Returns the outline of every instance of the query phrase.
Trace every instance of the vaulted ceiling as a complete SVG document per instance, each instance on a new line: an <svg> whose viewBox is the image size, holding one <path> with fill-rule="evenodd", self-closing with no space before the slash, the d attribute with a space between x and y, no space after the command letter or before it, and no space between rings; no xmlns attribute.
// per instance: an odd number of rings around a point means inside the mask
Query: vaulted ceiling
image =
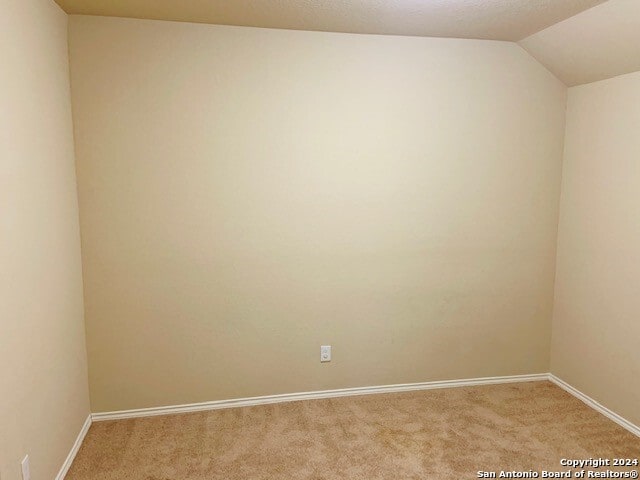
<svg viewBox="0 0 640 480"><path fill-rule="evenodd" d="M600 3L605 0L56 0L67 13L127 17L217 24L336 32L472 38L516 41Z"/></svg>
<svg viewBox="0 0 640 480"><path fill-rule="evenodd" d="M124 17L244 26L336 32L466 38L513 41L518 43L569 86L586 83L640 70L640 0L56 0L67 13Z"/></svg>
<svg viewBox="0 0 640 480"><path fill-rule="evenodd" d="M523 47L565 83L570 86L592 82L640 70L640 0L610 0L604 3L545 29L519 42Z"/></svg>

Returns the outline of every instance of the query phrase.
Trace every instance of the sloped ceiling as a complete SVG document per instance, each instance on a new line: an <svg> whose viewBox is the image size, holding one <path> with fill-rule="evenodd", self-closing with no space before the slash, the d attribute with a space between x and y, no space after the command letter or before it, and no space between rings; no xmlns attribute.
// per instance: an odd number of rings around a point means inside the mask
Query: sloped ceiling
<svg viewBox="0 0 640 480"><path fill-rule="evenodd" d="M558 22L601 3L606 0L55 0L67 13L125 17L260 27L356 33L407 35L487 39L517 41Z"/></svg>
<svg viewBox="0 0 640 480"><path fill-rule="evenodd" d="M534 34L518 43L565 83L570 86L592 82L640 70L640 0L611 0Z"/></svg>

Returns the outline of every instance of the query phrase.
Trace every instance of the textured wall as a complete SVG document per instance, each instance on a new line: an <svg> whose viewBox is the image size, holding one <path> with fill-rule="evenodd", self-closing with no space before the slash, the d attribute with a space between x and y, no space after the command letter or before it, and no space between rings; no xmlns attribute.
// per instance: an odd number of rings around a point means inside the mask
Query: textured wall
<svg viewBox="0 0 640 480"><path fill-rule="evenodd" d="M634 423L640 426L640 350L637 345L640 334L640 298L638 291L640 280L640 165L638 158L640 147L640 72L569 89L556 282L556 298L553 328L552 371L572 385Z"/></svg>
<svg viewBox="0 0 640 480"><path fill-rule="evenodd" d="M95 412L299 391L548 371L556 239L566 88L517 45L498 42L314 33L91 17L70 17L70 45L83 252L92 407ZM319 345L333 344L334 362L319 364Z"/></svg>
<svg viewBox="0 0 640 480"><path fill-rule="evenodd" d="M20 461L29 453L33 480L50 480L54 478L71 448L89 412L85 339L84 333L80 245L68 70L67 17L54 3L47 0L3 0L0 4L0 353L0 473L2 480L21 480Z"/></svg>

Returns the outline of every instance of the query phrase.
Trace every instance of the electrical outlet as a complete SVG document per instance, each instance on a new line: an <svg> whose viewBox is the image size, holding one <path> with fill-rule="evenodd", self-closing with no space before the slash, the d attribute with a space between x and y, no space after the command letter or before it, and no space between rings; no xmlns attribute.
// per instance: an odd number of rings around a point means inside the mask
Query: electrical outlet
<svg viewBox="0 0 640 480"><path fill-rule="evenodd" d="M321 350L320 361L323 362L330 362L331 360L331 346L321 346Z"/></svg>
<svg viewBox="0 0 640 480"><path fill-rule="evenodd" d="M21 463L22 473L22 480L29 480L31 479L30 470L29 457L27 454L22 461Z"/></svg>

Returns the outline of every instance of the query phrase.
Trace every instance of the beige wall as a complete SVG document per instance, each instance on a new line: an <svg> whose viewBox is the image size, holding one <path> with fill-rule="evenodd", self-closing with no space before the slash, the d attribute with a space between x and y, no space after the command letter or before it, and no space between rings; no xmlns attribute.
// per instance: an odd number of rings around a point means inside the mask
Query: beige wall
<svg viewBox="0 0 640 480"><path fill-rule="evenodd" d="M570 89L569 94L559 236L553 333L552 372L617 413L638 425L640 421L640 320L638 316L640 309L640 163L640 72Z"/></svg>
<svg viewBox="0 0 640 480"><path fill-rule="evenodd" d="M79 16L70 18L70 51L79 185L92 408L94 412L311 390L548 371L556 239L566 88L515 43L299 32ZM333 344L334 360L328 365L319 363L319 345Z"/></svg>
<svg viewBox="0 0 640 480"><path fill-rule="evenodd" d="M0 395L0 475L3 480L20 480L20 460L29 453L33 480L50 480L54 478L71 448L89 412L85 339L84 331L79 231L68 69L67 17L51 0L3 0L0 4Z"/></svg>

